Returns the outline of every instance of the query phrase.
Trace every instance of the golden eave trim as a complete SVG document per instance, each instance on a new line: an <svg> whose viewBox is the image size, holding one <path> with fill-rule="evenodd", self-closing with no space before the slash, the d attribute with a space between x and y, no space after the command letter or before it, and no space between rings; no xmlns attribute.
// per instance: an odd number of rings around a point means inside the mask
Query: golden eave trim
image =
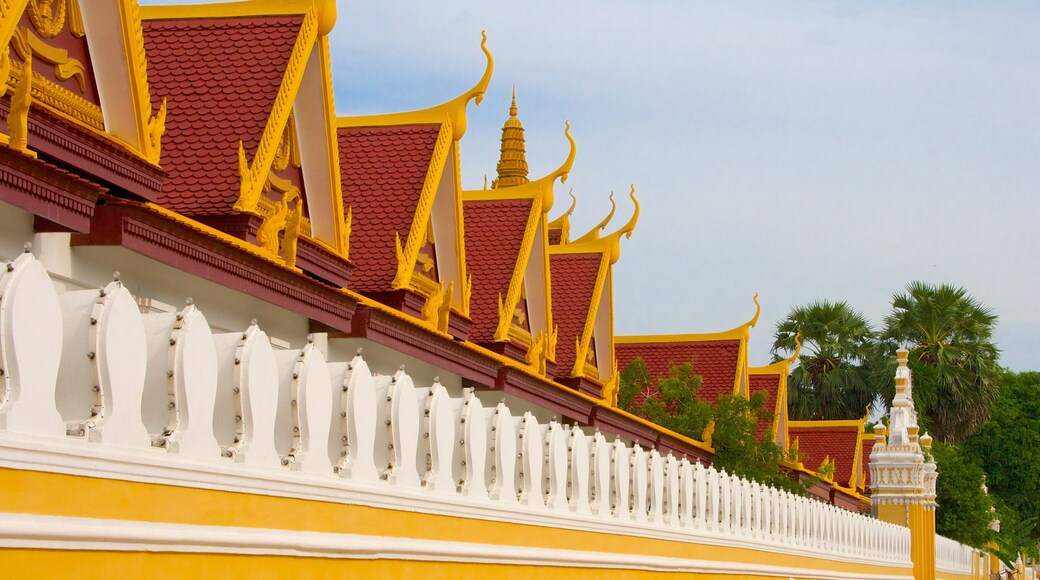
<svg viewBox="0 0 1040 580"><path fill-rule="evenodd" d="M315 0L247 0L247 1L199 4L141 6L141 17L146 20L227 18L246 17L256 17L290 15L302 15L308 13L315 5Z"/></svg>
<svg viewBox="0 0 1040 580"><path fill-rule="evenodd" d="M513 314L519 302L526 272L533 249L534 242L543 213L541 206L542 201L540 197L533 200L508 288L503 302L498 325L495 333L494 340L499 342L507 340L509 336L509 330L512 325Z"/></svg>
<svg viewBox="0 0 1040 580"><path fill-rule="evenodd" d="M586 376L584 366L594 333L595 324L604 291L606 279L611 264L607 254L603 253L598 271L583 330L578 342L575 355L576 357L571 376L578 377Z"/></svg>
<svg viewBox="0 0 1040 580"><path fill-rule="evenodd" d="M435 143L428 170L418 199L410 228L404 246L400 243L400 234L396 234L395 244L397 259L397 271L390 285L394 289L406 288L410 286L419 254L425 242L425 232L428 227L436 195L452 143L450 123L442 125Z"/></svg>
<svg viewBox="0 0 1040 580"><path fill-rule="evenodd" d="M240 140L239 145L239 169L241 177L240 194L234 209L241 212L255 212L277 150L293 107L294 101L303 79L307 61L314 48L318 33L318 17L315 7L309 3L310 7L302 23L295 43L284 72L282 82L277 93L262 135L251 161L246 160L246 153Z"/></svg>
<svg viewBox="0 0 1040 580"><path fill-rule="evenodd" d="M11 40L27 4L29 0L0 0L0 47L7 47ZM6 84L6 78L1 80Z"/></svg>
<svg viewBox="0 0 1040 580"><path fill-rule="evenodd" d="M489 85L494 68L494 59L487 46L487 33L482 31L482 40L480 45L486 59L486 64L483 76L470 90L447 102L428 108L415 111L361 116L341 117L336 121L339 128L434 124L443 123L448 119L453 129L453 141L459 141L464 135L467 128L466 108L471 99L479 106Z"/></svg>
<svg viewBox="0 0 1040 580"><path fill-rule="evenodd" d="M144 43L141 9L136 0L119 0L119 14L122 32L126 63L129 74L130 92L135 111L138 142L141 155L154 165L159 166L161 155L161 140L165 131L166 109L166 100L163 99L158 111L153 115L147 69L147 58Z"/></svg>

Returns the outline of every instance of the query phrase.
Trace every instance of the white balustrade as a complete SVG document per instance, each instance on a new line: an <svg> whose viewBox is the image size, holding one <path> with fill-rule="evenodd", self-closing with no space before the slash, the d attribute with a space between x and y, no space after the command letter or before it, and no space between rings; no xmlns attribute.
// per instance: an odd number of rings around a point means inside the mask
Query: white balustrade
<svg viewBox="0 0 1040 580"><path fill-rule="evenodd" d="M569 461L568 478L569 499L571 511L581 514L591 514L590 499L590 478L591 474L589 439L579 426L573 425L570 431L570 440L568 454Z"/></svg>
<svg viewBox="0 0 1040 580"><path fill-rule="evenodd" d="M360 352L350 362L328 361L314 345L276 352L266 334L254 323L241 332L213 335L202 311L191 303L175 314L140 314L129 291L118 280L99 290L57 293L42 265L28 252L17 258L0 275L0 431L59 440L72 435L92 445L152 449L161 463L163 452L234 466L236 462L278 471L295 478L323 477L323 485L385 486L409 497L428 497L431 504L462 503L473 508L496 506L527 514L560 513L560 526L574 519L631 532L640 527L697 537L737 537L761 549L800 550L808 554L830 554L905 567L909 562L910 541L908 530L762 485L716 469L614 439L553 420L543 425L529 412L517 417L503 401L491 408L472 389L455 398L439 383L416 385L403 368L391 377L374 374ZM970 573L978 552L944 538L936 539L937 566L950 573Z"/></svg>
<svg viewBox="0 0 1040 580"><path fill-rule="evenodd" d="M65 432L65 425L55 403L56 382L62 357L63 327L61 308L53 285L45 268L27 251L5 266L0 275L0 429L16 432L61 437Z"/></svg>

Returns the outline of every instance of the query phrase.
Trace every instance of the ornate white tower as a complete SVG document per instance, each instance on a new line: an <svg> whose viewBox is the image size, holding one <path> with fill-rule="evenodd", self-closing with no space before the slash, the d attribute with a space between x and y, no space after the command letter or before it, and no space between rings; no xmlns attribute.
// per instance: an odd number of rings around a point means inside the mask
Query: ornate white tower
<svg viewBox="0 0 1040 580"><path fill-rule="evenodd" d="M875 425L875 441L870 460L872 496L872 510L875 516L884 521L909 527L911 532L915 580L935 580L935 507L937 471L930 452L932 440L927 434L919 438L918 417L913 403L911 372L907 365L909 352L901 348L897 353L896 394L891 406L889 426Z"/></svg>

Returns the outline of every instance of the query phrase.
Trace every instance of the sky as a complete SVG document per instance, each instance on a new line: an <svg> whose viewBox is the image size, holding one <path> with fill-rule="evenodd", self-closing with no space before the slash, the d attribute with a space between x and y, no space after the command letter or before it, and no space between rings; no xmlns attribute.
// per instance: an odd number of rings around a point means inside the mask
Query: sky
<svg viewBox="0 0 1040 580"><path fill-rule="evenodd" d="M891 297L913 280L962 285L1000 316L996 336L1003 364L1014 370L1040 369L1040 307L1037 302L1040 193L1040 5L1032 2L708 2L595 0L491 2L470 0L340 2L338 22L331 36L337 109L343 115L402 111L435 106L469 89L484 71L479 32L487 30L496 72L481 106L470 105L461 156L464 188L480 188L485 174L493 178L502 128L515 82L532 178L553 171L567 154L563 125L569 119L579 150L569 181L558 188L552 218L567 207L569 187L579 199L572 232L581 234L607 214L612 189L620 200L614 228L628 220L632 206L623 194L635 183L643 215L613 272L616 334L714 333L741 325L754 315L753 295L759 291L763 314L751 337L751 365L767 364L775 326L793 307L821 299L846 300L877 324L890 309Z"/></svg>

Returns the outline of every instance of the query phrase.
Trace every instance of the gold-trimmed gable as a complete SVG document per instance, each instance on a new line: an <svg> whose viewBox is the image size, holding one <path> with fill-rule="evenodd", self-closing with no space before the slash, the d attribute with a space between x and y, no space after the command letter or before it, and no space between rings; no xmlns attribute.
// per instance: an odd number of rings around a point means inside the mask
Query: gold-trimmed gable
<svg viewBox="0 0 1040 580"><path fill-rule="evenodd" d="M318 15L313 3L298 1L286 3L305 10L287 13L294 14L303 14L304 18L286 66L284 74L262 134L255 151L245 151L243 140L239 142L238 162L241 181L239 197L234 206L235 211L258 214L258 207L280 143L290 116L296 95L302 82L307 63L318 36ZM247 3L258 6L265 3Z"/></svg>
<svg viewBox="0 0 1040 580"><path fill-rule="evenodd" d="M83 11L78 0L3 0L0 4L0 45L5 48L0 63L4 84L1 93L22 83L19 78L29 70L28 61L36 60L30 75L32 102L86 131L113 142L153 164L158 165L166 112L161 102L153 112L147 78L141 26L137 0L118 0L102 3L88 3ZM18 66L10 67L11 46L18 59ZM89 56L95 52L107 58L93 59Z"/></svg>
<svg viewBox="0 0 1040 580"><path fill-rule="evenodd" d="M601 261L589 307L581 334L576 339L575 361L571 370L571 377L587 377L586 364L592 344L597 320L600 315L600 308L603 304L603 294L609 292L608 284L613 266L620 258L620 237L631 237L640 215L640 206L635 194L634 184L629 194L634 206L633 214L627 223L609 235L586 241L550 246L550 254L556 255L567 254L601 254ZM614 358L613 315L612 295L607 297L605 314L609 328L604 337L608 342L606 352L610 353L610 361L598 361L600 367L606 363L608 370L616 367ZM598 377L606 385L611 385L614 377L602 377ZM603 397L612 396L608 391Z"/></svg>

